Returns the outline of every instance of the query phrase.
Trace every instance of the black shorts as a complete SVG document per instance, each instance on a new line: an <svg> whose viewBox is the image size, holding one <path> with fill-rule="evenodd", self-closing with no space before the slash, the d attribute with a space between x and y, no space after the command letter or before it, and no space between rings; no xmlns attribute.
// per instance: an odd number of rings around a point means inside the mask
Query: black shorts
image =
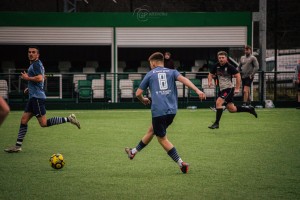
<svg viewBox="0 0 300 200"><path fill-rule="evenodd" d="M224 99L226 104L229 103L233 102L234 92L234 88L228 88L226 89L225 89L221 91L218 92L218 97L222 98L223 99Z"/></svg>
<svg viewBox="0 0 300 200"><path fill-rule="evenodd" d="M155 135L159 137L164 137L166 134L166 130L170 124L172 124L174 117L175 119L175 114L170 114L166 115L157 117L153 117L152 120L153 130Z"/></svg>
<svg viewBox="0 0 300 200"><path fill-rule="evenodd" d="M300 82L298 85L298 92L300 92Z"/></svg>
<svg viewBox="0 0 300 200"><path fill-rule="evenodd" d="M242 83L243 87L246 86L251 87L251 85L253 81L254 80L249 77L245 77L247 78L242 78Z"/></svg>
<svg viewBox="0 0 300 200"><path fill-rule="evenodd" d="M45 99L41 99L33 97L34 98L30 98L25 108L24 112L33 113L36 117L40 117L46 114L45 101Z"/></svg>

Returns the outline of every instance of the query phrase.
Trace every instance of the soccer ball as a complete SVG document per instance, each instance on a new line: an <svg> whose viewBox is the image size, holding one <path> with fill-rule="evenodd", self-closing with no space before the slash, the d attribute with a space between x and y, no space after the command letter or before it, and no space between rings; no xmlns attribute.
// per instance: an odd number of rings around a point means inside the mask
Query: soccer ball
<svg viewBox="0 0 300 200"><path fill-rule="evenodd" d="M50 166L55 169L59 169L63 168L65 164L64 159L62 154L58 153L57 153L55 154L54 154L50 157L49 162L50 162Z"/></svg>

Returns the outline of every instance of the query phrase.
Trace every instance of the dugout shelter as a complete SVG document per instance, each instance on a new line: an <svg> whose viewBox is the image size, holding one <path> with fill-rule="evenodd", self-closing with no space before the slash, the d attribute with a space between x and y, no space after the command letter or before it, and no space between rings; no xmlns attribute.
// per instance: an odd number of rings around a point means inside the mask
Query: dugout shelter
<svg viewBox="0 0 300 200"><path fill-rule="evenodd" d="M252 31L253 27L252 18L252 13L248 12L202 12L180 13L173 13L139 11L132 13L54 13L0 12L0 46L5 47L9 47L13 50L21 45L42 45L51 48L60 46L63 50L65 46L89 46L92 48L105 47L106 54L110 63L110 72L115 73L112 82L112 102L117 103L119 94L117 88L118 82L117 75L120 63L118 58L120 58L119 52L126 51L130 56L131 50L146 48L150 49L173 48L217 48L221 49L236 48L241 48L247 44L252 44Z"/></svg>

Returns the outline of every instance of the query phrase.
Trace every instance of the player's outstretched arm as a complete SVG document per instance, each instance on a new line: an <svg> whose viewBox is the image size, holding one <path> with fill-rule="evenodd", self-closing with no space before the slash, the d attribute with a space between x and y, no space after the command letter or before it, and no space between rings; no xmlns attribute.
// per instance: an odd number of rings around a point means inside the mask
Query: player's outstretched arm
<svg viewBox="0 0 300 200"><path fill-rule="evenodd" d="M236 94L238 94L240 89L241 81L241 77L240 73L238 73L232 76L235 78L236 78L235 95Z"/></svg>
<svg viewBox="0 0 300 200"><path fill-rule="evenodd" d="M213 74L209 73L208 76L208 86L211 87L212 85L212 79L216 76Z"/></svg>
<svg viewBox="0 0 300 200"><path fill-rule="evenodd" d="M177 78L177 80L181 82L188 87L194 90L198 95L201 100L207 99L206 98L206 97L205 93L204 93L195 86L190 80L185 77L181 75L180 74Z"/></svg>

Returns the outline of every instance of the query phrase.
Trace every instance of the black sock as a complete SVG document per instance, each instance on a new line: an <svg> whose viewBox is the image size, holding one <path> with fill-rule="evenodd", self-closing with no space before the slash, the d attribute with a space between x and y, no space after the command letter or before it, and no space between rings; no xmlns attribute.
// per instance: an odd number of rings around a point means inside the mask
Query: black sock
<svg viewBox="0 0 300 200"><path fill-rule="evenodd" d="M167 152L170 157L176 162L178 162L178 161L180 158L180 156L179 156L175 147L172 148L172 149Z"/></svg>
<svg viewBox="0 0 300 200"><path fill-rule="evenodd" d="M248 107L240 106L236 106L237 110L237 112L250 112L250 108Z"/></svg>
<svg viewBox="0 0 300 200"><path fill-rule="evenodd" d="M218 124L219 124L219 122L221 118L223 112L223 108L217 108L219 109L215 109L217 110L216 115L216 119L215 123Z"/></svg>
<svg viewBox="0 0 300 200"><path fill-rule="evenodd" d="M65 118L63 117L55 117L51 118L47 120L47 127L54 125L56 125L61 124L66 122Z"/></svg>
<svg viewBox="0 0 300 200"><path fill-rule="evenodd" d="M142 139L136 147L137 151L141 151L145 146L148 146L142 142Z"/></svg>
<svg viewBox="0 0 300 200"><path fill-rule="evenodd" d="M27 124L20 124L20 126L17 140L16 145L17 146L21 147L22 145L23 140L27 132L28 126Z"/></svg>

